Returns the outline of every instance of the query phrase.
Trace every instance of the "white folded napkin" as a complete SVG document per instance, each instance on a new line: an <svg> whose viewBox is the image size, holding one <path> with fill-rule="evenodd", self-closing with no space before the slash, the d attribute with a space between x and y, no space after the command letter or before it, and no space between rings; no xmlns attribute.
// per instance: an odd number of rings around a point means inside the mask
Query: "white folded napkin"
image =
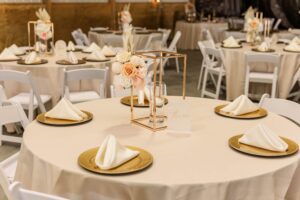
<svg viewBox="0 0 300 200"><path fill-rule="evenodd" d="M232 102L227 105L223 108L220 110L227 113L229 113L236 116L248 113L253 112L259 109L259 107L252 102L246 95L241 95Z"/></svg>
<svg viewBox="0 0 300 200"><path fill-rule="evenodd" d="M89 55L87 57L88 59L95 60L106 60L106 58L101 51L97 50L95 51L94 51Z"/></svg>
<svg viewBox="0 0 300 200"><path fill-rule="evenodd" d="M233 36L230 36L230 37L223 41L223 46L228 47L239 47L240 46L238 42L237 42Z"/></svg>
<svg viewBox="0 0 300 200"><path fill-rule="evenodd" d="M31 64L36 63L41 61L41 59L40 59L35 51L31 52L25 59L25 63L27 64Z"/></svg>
<svg viewBox="0 0 300 200"><path fill-rule="evenodd" d="M13 44L14 45L11 45L8 49L13 53L16 55L21 55L25 53L24 50L20 49L17 45Z"/></svg>
<svg viewBox="0 0 300 200"><path fill-rule="evenodd" d="M69 120L78 121L82 120L87 117L87 115L72 104L69 100L64 97L49 111L45 114L45 118L46 117L57 119L62 119Z"/></svg>
<svg viewBox="0 0 300 200"><path fill-rule="evenodd" d="M300 51L300 45L296 44L298 43L292 42L284 48L285 50L292 51L298 51L296 52Z"/></svg>
<svg viewBox="0 0 300 200"><path fill-rule="evenodd" d="M96 155L95 160L95 164L100 168L104 170L108 170L117 167L130 160L139 155L139 153L140 152L131 150L123 146L117 141L116 137L112 135L108 135L104 140L99 149Z"/></svg>
<svg viewBox="0 0 300 200"><path fill-rule="evenodd" d="M6 48L1 52L0 57L0 59L3 60L17 59L20 57L15 56L14 53L13 53L7 48Z"/></svg>
<svg viewBox="0 0 300 200"><path fill-rule="evenodd" d="M72 51L68 51L70 52L67 52L67 61L68 61L73 64L77 64L78 63L78 59Z"/></svg>
<svg viewBox="0 0 300 200"><path fill-rule="evenodd" d="M67 50L70 51L75 51L75 46L73 42L71 41L68 42Z"/></svg>
<svg viewBox="0 0 300 200"><path fill-rule="evenodd" d="M289 44L294 43L298 45L300 45L300 40L297 36L293 38L290 42L291 43Z"/></svg>
<svg viewBox="0 0 300 200"><path fill-rule="evenodd" d="M116 55L115 51L112 49L113 48L105 45L102 49L102 53L106 56L112 56Z"/></svg>
<svg viewBox="0 0 300 200"><path fill-rule="evenodd" d="M260 51L264 52L269 50L269 44L268 46L267 42L262 42L258 47L257 49Z"/></svg>
<svg viewBox="0 0 300 200"><path fill-rule="evenodd" d="M266 126L262 124L258 124L258 125L245 132L245 133L239 140L240 143L242 143L253 146L273 151L284 152L288 149L288 146L279 136Z"/></svg>
<svg viewBox="0 0 300 200"><path fill-rule="evenodd" d="M90 46L84 49L84 52L86 52L90 53L97 50L101 50L101 48L97 45L98 44L92 43Z"/></svg>

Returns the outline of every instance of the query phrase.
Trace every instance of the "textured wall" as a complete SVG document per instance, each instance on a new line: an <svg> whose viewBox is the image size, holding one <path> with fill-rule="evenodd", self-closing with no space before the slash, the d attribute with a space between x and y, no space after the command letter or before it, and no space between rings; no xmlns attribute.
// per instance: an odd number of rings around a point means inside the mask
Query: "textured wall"
<svg viewBox="0 0 300 200"><path fill-rule="evenodd" d="M64 3L56 4L54 3L50 6L51 10L52 21L54 22L55 30L55 39L71 40L70 32L77 28L82 28L86 33L91 26L112 26L113 22L112 10L112 6L110 3L104 4L89 3L83 4L79 3L73 4ZM27 45L27 22L30 20L36 20L35 11L40 7L45 6L41 4L0 4L0 50L14 42L18 45ZM156 10L152 7L150 3L136 3L131 5L131 12L133 16L133 24L136 26L141 26L151 28L157 28L158 25L157 14ZM163 5L161 25L163 27L173 28L174 13L183 12L184 8L182 3L170 4L167 3ZM122 10L124 4L119 4L115 7L117 11Z"/></svg>

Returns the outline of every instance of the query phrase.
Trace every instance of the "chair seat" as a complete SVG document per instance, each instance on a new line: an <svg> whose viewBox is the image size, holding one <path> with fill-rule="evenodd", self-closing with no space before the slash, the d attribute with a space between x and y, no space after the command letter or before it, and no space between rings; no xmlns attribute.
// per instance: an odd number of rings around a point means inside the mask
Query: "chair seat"
<svg viewBox="0 0 300 200"><path fill-rule="evenodd" d="M216 67L212 68L207 68L207 70L211 73L215 74L219 74L221 72L223 74L225 74L225 70L223 68L219 67Z"/></svg>
<svg viewBox="0 0 300 200"><path fill-rule="evenodd" d="M255 72L251 72L249 75L249 81L252 82L267 83L272 83L272 82L274 78L274 74L272 73L265 73Z"/></svg>
<svg viewBox="0 0 300 200"><path fill-rule="evenodd" d="M81 102L94 100L102 98L101 97L97 92L93 91L82 91L80 92L70 92L69 96L69 100L73 103L77 103Z"/></svg>
<svg viewBox="0 0 300 200"><path fill-rule="evenodd" d="M25 106L29 105L29 103L30 93L21 93L17 94L17 95L10 98L9 97L9 101L14 102L16 102L22 105L22 106L26 105ZM44 104L49 101L51 100L51 96L49 95L40 95L42 103ZM34 98L34 107L37 107L38 105L38 103L35 97Z"/></svg>

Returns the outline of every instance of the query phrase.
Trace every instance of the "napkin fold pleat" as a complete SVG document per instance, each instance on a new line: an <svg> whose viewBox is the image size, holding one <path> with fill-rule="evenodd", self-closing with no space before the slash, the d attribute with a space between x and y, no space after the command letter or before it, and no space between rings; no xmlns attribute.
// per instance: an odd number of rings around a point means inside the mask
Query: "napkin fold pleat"
<svg viewBox="0 0 300 200"><path fill-rule="evenodd" d="M284 152L288 149L288 144L279 137L279 136L266 126L262 124L258 124L258 125L248 130L239 140L239 142L245 144L265 149L273 151Z"/></svg>
<svg viewBox="0 0 300 200"><path fill-rule="evenodd" d="M106 58L102 53L101 51L97 50L95 51L94 51L88 56L87 57L88 59L99 60L105 60Z"/></svg>
<svg viewBox="0 0 300 200"><path fill-rule="evenodd" d="M116 54L114 50L112 49L113 48L105 45L102 49L102 51L100 52L102 52L104 56L112 56Z"/></svg>
<svg viewBox="0 0 300 200"><path fill-rule="evenodd" d="M78 59L72 51L68 52L67 53L67 60L71 63L73 64L77 64L78 63Z"/></svg>
<svg viewBox="0 0 300 200"><path fill-rule="evenodd" d="M67 50L70 51L75 51L75 46L73 42L71 41L68 42Z"/></svg>
<svg viewBox="0 0 300 200"><path fill-rule="evenodd" d="M19 58L7 48L6 48L1 52L0 57L1 60L18 59Z"/></svg>
<svg viewBox="0 0 300 200"><path fill-rule="evenodd" d="M31 52L25 59L25 63L28 64L32 64L40 61L42 59L40 59L35 51Z"/></svg>
<svg viewBox="0 0 300 200"><path fill-rule="evenodd" d="M232 36L230 36L230 37L223 41L223 45L226 47L238 47L239 45L239 44L236 39Z"/></svg>
<svg viewBox="0 0 300 200"><path fill-rule="evenodd" d="M257 49L260 51L264 51L262 52L267 51L269 50L269 46L266 42L262 42Z"/></svg>
<svg viewBox="0 0 300 200"><path fill-rule="evenodd" d="M46 117L57 119L62 119L69 120L78 121L82 120L88 116L71 103L68 99L64 98L62 98L56 105L56 106L46 113L45 116Z"/></svg>
<svg viewBox="0 0 300 200"><path fill-rule="evenodd" d="M26 53L24 51L20 49L17 45L13 44L14 45L11 45L8 49L13 53L16 55L20 55Z"/></svg>
<svg viewBox="0 0 300 200"><path fill-rule="evenodd" d="M259 109L259 107L255 104L245 95L241 95L232 102L227 105L223 108L220 110L223 112L229 113L236 116L248 113L253 112Z"/></svg>
<svg viewBox="0 0 300 200"><path fill-rule="evenodd" d="M83 51L87 52L91 52L99 50L101 50L101 49L98 45L93 42L93 43Z"/></svg>
<svg viewBox="0 0 300 200"><path fill-rule="evenodd" d="M112 135L108 135L104 140L99 148L95 158L95 163L100 169L107 170L117 167L121 165L139 155L139 152L127 148L123 146L117 141L116 137Z"/></svg>

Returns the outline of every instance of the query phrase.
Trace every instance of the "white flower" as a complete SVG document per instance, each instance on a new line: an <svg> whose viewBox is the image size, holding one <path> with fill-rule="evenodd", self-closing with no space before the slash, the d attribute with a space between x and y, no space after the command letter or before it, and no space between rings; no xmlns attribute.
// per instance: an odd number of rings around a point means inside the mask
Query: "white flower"
<svg viewBox="0 0 300 200"><path fill-rule="evenodd" d="M144 59L138 56L133 56L130 58L130 62L135 65L143 68L146 68L146 64Z"/></svg>
<svg viewBox="0 0 300 200"><path fill-rule="evenodd" d="M39 22L36 27L35 32L38 37L42 39L47 40L51 38L52 38L53 35L51 29L51 25L46 23L40 22Z"/></svg>
<svg viewBox="0 0 300 200"><path fill-rule="evenodd" d="M115 75L114 78L113 83L116 88L127 88L131 87L131 82L130 78L127 77L121 74L117 75Z"/></svg>
<svg viewBox="0 0 300 200"><path fill-rule="evenodd" d="M122 69L122 64L119 62L114 62L112 65L112 72L115 74L120 74Z"/></svg>
<svg viewBox="0 0 300 200"><path fill-rule="evenodd" d="M124 51L119 53L118 53L116 57L116 60L121 63L124 63L129 61L131 56L131 53L129 52Z"/></svg>

